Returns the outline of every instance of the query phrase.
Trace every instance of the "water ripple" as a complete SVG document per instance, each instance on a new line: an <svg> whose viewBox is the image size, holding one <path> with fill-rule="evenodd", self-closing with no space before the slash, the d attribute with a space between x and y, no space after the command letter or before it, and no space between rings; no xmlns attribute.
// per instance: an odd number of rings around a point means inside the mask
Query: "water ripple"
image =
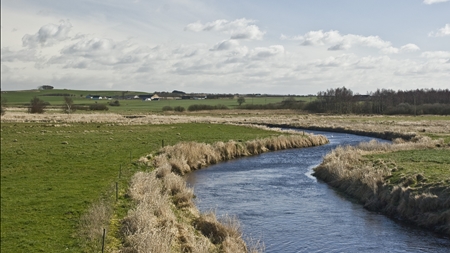
<svg viewBox="0 0 450 253"><path fill-rule="evenodd" d="M332 189L327 185L316 180L311 174L311 170L320 163L324 155L338 145L353 145L371 138L347 134L325 133L330 140L330 144L318 147L282 151L244 158L212 166L206 169L197 171L188 175L187 180L195 189L197 205L202 212L216 208L218 215L225 214L236 215L240 220L244 234L254 239L263 241L268 252L450 252L450 240L426 231L394 221L382 215L365 210L362 206Z"/></svg>

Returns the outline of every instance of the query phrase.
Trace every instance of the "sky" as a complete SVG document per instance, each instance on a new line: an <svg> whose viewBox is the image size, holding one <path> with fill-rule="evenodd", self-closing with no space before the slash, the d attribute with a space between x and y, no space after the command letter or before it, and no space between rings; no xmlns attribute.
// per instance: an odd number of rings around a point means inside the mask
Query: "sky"
<svg viewBox="0 0 450 253"><path fill-rule="evenodd" d="M2 91L35 89L42 85L50 85L58 89L93 90L123 90L148 92L180 90L186 92L208 93L306 95L333 88L345 87L358 94L367 94L378 89L408 90L417 89L450 89L450 0L282 0L278 1L260 0L79 0L1 0L1 87Z"/></svg>

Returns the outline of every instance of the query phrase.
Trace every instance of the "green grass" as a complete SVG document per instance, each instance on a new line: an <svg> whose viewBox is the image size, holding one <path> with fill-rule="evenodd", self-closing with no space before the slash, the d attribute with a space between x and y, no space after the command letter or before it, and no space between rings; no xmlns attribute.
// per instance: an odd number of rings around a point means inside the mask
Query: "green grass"
<svg viewBox="0 0 450 253"><path fill-rule="evenodd" d="M194 141L210 143L221 140L246 140L265 137L278 134L274 132L235 126L207 124L148 125L120 126L109 124L73 124L65 126L54 126L46 124L12 123L1 123L1 252L80 252L81 248L75 236L79 219L89 206L112 187L117 179L120 166L127 170L137 170L130 162L130 153L133 160L159 149L163 139L166 145L171 145L181 141Z"/></svg>
<svg viewBox="0 0 450 253"><path fill-rule="evenodd" d="M446 133L447 134L441 133L421 133L424 135L429 137L433 139L443 139L445 144L450 144L450 134Z"/></svg>
<svg viewBox="0 0 450 253"><path fill-rule="evenodd" d="M55 90L38 90L16 91L8 91L2 93L2 97L7 101L5 106L24 106L29 103L32 98L36 96L45 101L50 103L52 108L57 108L63 106L64 98L61 96L44 96L50 94L73 94L72 98L75 105L89 105L95 103L106 104L112 101L110 100L96 100L86 99L85 96L89 94L93 95L112 96L122 96L122 91L91 91L69 90L53 89ZM144 113L155 112L161 112L163 106L169 106L174 107L179 106L183 107L187 110L189 106L195 104L218 105L225 105L231 109L237 108L238 104L237 99L224 98L224 99L185 100L165 100L163 99L159 101L143 101L140 99L129 99L119 100L121 106L109 106L109 111L124 114ZM246 104L258 104L279 103L288 97L263 97L246 97ZM130 91L126 95L152 94L154 93L138 92ZM313 98L305 97L295 97L296 100L310 101ZM84 110L79 113L86 113Z"/></svg>
<svg viewBox="0 0 450 253"><path fill-rule="evenodd" d="M371 160L375 160L379 159L392 162L397 165L398 170L392 173L392 177L390 179L390 183L393 185L401 183L406 178L415 177L419 174L423 175L426 179L424 182L431 185L438 184L445 184L448 186L450 183L450 149L446 148L442 148L440 149L433 149L415 150L399 151L390 153L365 156Z"/></svg>

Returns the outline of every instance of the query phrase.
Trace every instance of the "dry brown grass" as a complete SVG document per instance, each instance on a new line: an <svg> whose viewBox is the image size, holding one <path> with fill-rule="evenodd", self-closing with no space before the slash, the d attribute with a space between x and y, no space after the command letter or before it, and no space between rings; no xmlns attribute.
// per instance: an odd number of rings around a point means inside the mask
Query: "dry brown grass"
<svg viewBox="0 0 450 253"><path fill-rule="evenodd" d="M190 142L184 142L162 148L157 156L148 155L138 160L143 163L157 168L150 173L138 172L132 177L129 193L130 197L136 202L136 207L128 213L127 217L123 220L121 232L125 242L122 252L260 252L263 248L258 242L248 248L243 239L238 220L234 217L224 216L219 221L213 211L201 215L193 203L194 194L193 189L187 187L184 179L180 176L191 171L222 161L244 156L258 154L272 150L319 145L329 142L324 136L298 134L289 136L280 136L245 142L237 142L233 141L210 144Z"/></svg>
<svg viewBox="0 0 450 253"><path fill-rule="evenodd" d="M363 143L356 147L338 147L325 157L321 165L314 169L314 176L315 176L340 190L358 199L369 209L379 211L391 216L408 220L420 226L427 227L450 235L450 193L448 188L440 190L427 189L431 192L417 192L407 186L400 185L392 187L387 183L386 179L390 177L391 173L395 166L380 160L376 161L369 161L362 159L362 155L371 153L428 148L434 147L439 144L442 140L432 140L429 138L425 137L423 138L417 138L412 142L406 142L402 141L392 144L380 143L373 141L367 143Z"/></svg>
<svg viewBox="0 0 450 253"><path fill-rule="evenodd" d="M82 244L82 248L86 250L92 252L101 250L102 241L103 233L103 229L108 229L110 220L112 213L112 205L105 200L100 200L91 205L88 211L81 216L79 224L78 235Z"/></svg>
<svg viewBox="0 0 450 253"><path fill-rule="evenodd" d="M217 112L213 116L209 113L200 114L168 115L153 114L147 115L141 115L135 118L128 118L119 114L109 113L72 114L68 115L63 113L48 113L36 115L24 112L16 111L12 108L8 108L8 113L1 117L1 122L35 122L56 124L82 122L87 123L110 123L123 125L144 124L170 124L196 122L201 123L242 124L263 125L267 124L280 125L312 129L350 132L360 134L372 134L380 137L393 138L401 137L403 135L412 137L421 132L432 133L446 134L450 133L449 116L434 117L432 121L425 117L374 116L338 115L303 115L296 112L287 110L277 111L244 111L240 110L236 111L231 110L224 112Z"/></svg>
<svg viewBox="0 0 450 253"><path fill-rule="evenodd" d="M170 197L166 192L162 190L162 183L156 178L155 173L150 173L138 172L133 176L129 190L129 195L137 204L135 208L129 211L127 216L122 222L121 233L124 237L125 241L122 252L171 252L171 246L175 236L174 227L176 223L176 218L171 209L170 202Z"/></svg>
<svg viewBox="0 0 450 253"><path fill-rule="evenodd" d="M139 162L149 165L153 165L158 168L169 165L172 171L178 174L183 175L191 171L199 169L218 162L232 159L244 156L255 155L269 151L273 151L291 148L298 148L316 146L326 144L328 141L325 136L308 134L298 135L284 135L244 142L228 141L230 142L217 142L213 144L198 143L192 142L182 142L175 145L165 147L161 150L159 155L154 158L154 160L149 160L145 157L141 158Z"/></svg>
<svg viewBox="0 0 450 253"><path fill-rule="evenodd" d="M246 247L236 222L227 220L223 223L219 222L215 216L210 214L200 214L192 203L193 189L186 187L185 181L179 176L173 173L164 173L163 177L157 176L158 171L149 172L138 172L133 177L129 192L130 196L136 203L136 207L129 211L128 215L122 222L121 234L123 235L124 241L122 252L242 252L247 252ZM207 226L212 226L212 230L208 231Z"/></svg>

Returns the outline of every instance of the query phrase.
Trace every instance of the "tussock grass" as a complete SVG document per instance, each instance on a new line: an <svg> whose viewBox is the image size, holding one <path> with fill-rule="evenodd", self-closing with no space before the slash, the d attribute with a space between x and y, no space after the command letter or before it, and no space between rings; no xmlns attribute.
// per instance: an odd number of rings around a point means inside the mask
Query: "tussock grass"
<svg viewBox="0 0 450 253"><path fill-rule="evenodd" d="M425 181L424 175L420 174L404 177L393 184L390 180L394 174L401 170L395 162L382 160L367 159L364 155L380 153L388 153L408 150L429 149L439 146L442 140L432 140L428 137L414 138L414 142L408 142L400 141L393 144L379 143L375 141L360 144L356 147L339 147L326 156L321 165L314 169L315 176L342 191L360 200L368 209L382 212L390 216L410 221L420 226L426 227L450 235L450 190L448 186L450 177L442 183L432 182L428 184L419 182Z"/></svg>
<svg viewBox="0 0 450 253"><path fill-rule="evenodd" d="M328 141L325 136L317 135L308 134L304 135L293 135L287 136L283 135L243 142L230 141L225 143L221 142L210 144L191 142L182 142L172 146L168 146L163 148L153 161L144 158L140 159L140 162L157 167L157 168L171 166L173 172L182 175L201 168L223 161L245 156L260 154L269 151L273 151L291 148L297 148L308 147L326 144Z"/></svg>
<svg viewBox="0 0 450 253"><path fill-rule="evenodd" d="M187 187L182 175L218 162L243 156L259 154L271 150L319 145L329 142L324 136L312 135L297 135L285 136L281 135L275 137L243 142L229 141L210 144L191 142L182 142L175 145L162 148L157 156L149 155L141 158L138 162L157 168L151 172L139 172L134 175L129 190L129 195L136 203L136 207L129 211L128 215L122 222L121 232L124 242L123 252L242 252L260 252L263 248L258 242L248 247L243 239L238 220L234 217L225 216L218 220L214 212L200 213L193 203L194 193L192 188ZM164 249L159 245L165 244Z"/></svg>
<svg viewBox="0 0 450 253"><path fill-rule="evenodd" d="M83 238L82 243L83 243L82 248L92 251L100 251L101 249L103 232L103 228L107 228L113 211L110 203L107 203L107 200L100 200L100 201L93 203L86 213L81 216L80 221L78 232L80 238Z"/></svg>

